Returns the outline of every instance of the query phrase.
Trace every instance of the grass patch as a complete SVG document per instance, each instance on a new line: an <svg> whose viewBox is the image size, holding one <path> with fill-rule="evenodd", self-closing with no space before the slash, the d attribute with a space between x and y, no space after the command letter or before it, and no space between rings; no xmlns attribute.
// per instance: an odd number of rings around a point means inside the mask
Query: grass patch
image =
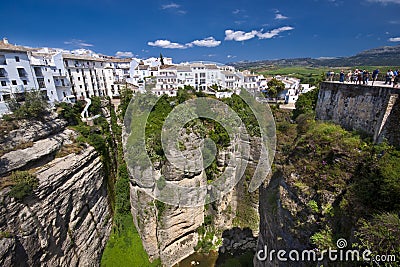
<svg viewBox="0 0 400 267"><path fill-rule="evenodd" d="M16 146L12 148L8 149L0 149L0 157L9 152L19 150L25 149L33 146L34 144L34 142L30 142L32 141L24 143L23 143Z"/></svg>
<svg viewBox="0 0 400 267"><path fill-rule="evenodd" d="M70 154L80 154L80 153L84 148L85 147L84 143L82 143L78 142L80 143L75 143L63 145L59 151L57 153L55 157L58 158L64 157Z"/></svg>
<svg viewBox="0 0 400 267"><path fill-rule="evenodd" d="M133 266L161 266L160 260L156 260L152 263L149 261L148 256L145 250L144 250L140 236L135 227L133 223L132 215L129 213L124 215L121 219L122 227L120 227L118 231L113 230L102 256L101 265L103 267Z"/></svg>
<svg viewBox="0 0 400 267"><path fill-rule="evenodd" d="M26 197L32 194L33 190L37 188L38 186L38 179L33 175L26 171L16 171L11 174L10 179L11 183L13 184L11 189L9 193L9 195L19 201L23 200Z"/></svg>

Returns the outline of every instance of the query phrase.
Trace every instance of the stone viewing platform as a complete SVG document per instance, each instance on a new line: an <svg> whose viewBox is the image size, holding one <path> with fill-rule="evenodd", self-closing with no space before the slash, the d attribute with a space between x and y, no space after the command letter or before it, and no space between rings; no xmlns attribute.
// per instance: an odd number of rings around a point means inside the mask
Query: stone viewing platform
<svg viewBox="0 0 400 267"><path fill-rule="evenodd" d="M374 86L358 85L351 83L323 82L320 86L320 90L316 110L316 116L317 120L330 121L340 125L347 130L356 130L371 136L374 142L379 143L385 140L396 147L400 147L400 125L399 121L400 115L400 101L399 99L400 89L376 84Z"/></svg>

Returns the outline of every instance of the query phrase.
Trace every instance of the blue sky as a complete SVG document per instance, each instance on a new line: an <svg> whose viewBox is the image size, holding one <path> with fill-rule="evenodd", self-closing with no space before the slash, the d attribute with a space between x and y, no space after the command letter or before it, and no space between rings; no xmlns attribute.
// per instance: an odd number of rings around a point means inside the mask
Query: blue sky
<svg viewBox="0 0 400 267"><path fill-rule="evenodd" d="M233 0L229 1L221 0L144 0L140 1L124 0L31 0L1 0L0 33L12 43L37 47L44 46L71 49L84 48L108 55L133 56L145 58L162 54L167 57L173 57L174 62L205 60L225 63L234 61L305 57L329 57L353 55L363 50L386 45L400 45L400 0L296 0Z"/></svg>

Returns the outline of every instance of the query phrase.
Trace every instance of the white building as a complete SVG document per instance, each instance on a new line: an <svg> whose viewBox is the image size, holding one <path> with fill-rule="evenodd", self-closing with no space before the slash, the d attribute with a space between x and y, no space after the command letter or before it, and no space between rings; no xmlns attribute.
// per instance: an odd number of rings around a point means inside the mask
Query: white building
<svg viewBox="0 0 400 267"><path fill-rule="evenodd" d="M43 77L36 77L33 68L31 67L29 55L34 49L9 44L7 39L4 38L0 43L0 110L1 114L8 112L8 109L5 103L5 101L13 96L18 97L22 97L25 92L36 89L41 89L45 95L49 95L46 90L45 86L43 86L44 82Z"/></svg>
<svg viewBox="0 0 400 267"><path fill-rule="evenodd" d="M159 93L165 91L169 95L171 90L176 91L180 86L177 75L178 71L176 66L167 66L163 65L165 66L161 66L156 78L157 81L156 86L157 94L160 95Z"/></svg>
<svg viewBox="0 0 400 267"><path fill-rule="evenodd" d="M114 65L111 61L101 57L86 55L62 54L64 66L68 74L68 79L70 80L72 92L80 99L89 98L93 96L109 96L111 97L119 94L120 85L115 85L114 80Z"/></svg>
<svg viewBox="0 0 400 267"><path fill-rule="evenodd" d="M39 51L30 53L30 63L36 77L38 84L39 89L47 91L47 96L50 102L56 102L60 101L64 98L72 94L71 85L68 79L67 80L66 72L56 66L54 59L55 54L53 54L58 52L46 50Z"/></svg>
<svg viewBox="0 0 400 267"><path fill-rule="evenodd" d="M184 86L191 86L197 90L205 91L209 90L215 86L220 89L227 90L225 89L234 90L240 88L243 83L243 76L232 67L230 66L218 66L215 64L205 64L201 62L197 62L193 63L183 63L178 65L168 66L161 66L156 78L157 78L157 84L156 89L160 90L165 89L171 89L178 90L178 88L184 88Z"/></svg>

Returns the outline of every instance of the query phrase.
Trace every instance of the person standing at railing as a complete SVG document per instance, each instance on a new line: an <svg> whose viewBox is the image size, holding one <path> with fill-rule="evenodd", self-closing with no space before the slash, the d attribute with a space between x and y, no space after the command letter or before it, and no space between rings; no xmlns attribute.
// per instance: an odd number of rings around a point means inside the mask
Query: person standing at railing
<svg viewBox="0 0 400 267"><path fill-rule="evenodd" d="M393 88L398 88L398 85L400 81L400 74L397 70L397 74L394 78L393 83Z"/></svg>
<svg viewBox="0 0 400 267"><path fill-rule="evenodd" d="M391 85L392 82L393 72L391 69L389 69L386 74L386 77L384 85L385 83L385 85L387 84Z"/></svg>
<svg viewBox="0 0 400 267"><path fill-rule="evenodd" d="M355 69L352 75L352 81L355 83L357 83L358 73L359 72L358 69Z"/></svg>
<svg viewBox="0 0 400 267"><path fill-rule="evenodd" d="M392 82L394 85L394 81L397 76L398 72L397 74L397 71L393 71L393 75L391 77L391 83L389 83L389 86Z"/></svg>
<svg viewBox="0 0 400 267"><path fill-rule="evenodd" d="M346 80L349 84L352 80L352 72L350 69L348 73L347 74L347 78Z"/></svg>
<svg viewBox="0 0 400 267"><path fill-rule="evenodd" d="M357 80L359 85L363 84L362 83L363 77L363 73L360 69L357 74Z"/></svg>
<svg viewBox="0 0 400 267"><path fill-rule="evenodd" d="M370 74L368 70L364 70L363 73L363 83L364 85L368 85L369 78Z"/></svg>
<svg viewBox="0 0 400 267"><path fill-rule="evenodd" d="M340 77L339 80L341 83L344 83L345 75L344 70L341 70L339 77Z"/></svg>
<svg viewBox="0 0 400 267"><path fill-rule="evenodd" d="M372 74L372 80L373 78L372 85L373 86L375 81L377 80L379 72L379 69L375 69Z"/></svg>

